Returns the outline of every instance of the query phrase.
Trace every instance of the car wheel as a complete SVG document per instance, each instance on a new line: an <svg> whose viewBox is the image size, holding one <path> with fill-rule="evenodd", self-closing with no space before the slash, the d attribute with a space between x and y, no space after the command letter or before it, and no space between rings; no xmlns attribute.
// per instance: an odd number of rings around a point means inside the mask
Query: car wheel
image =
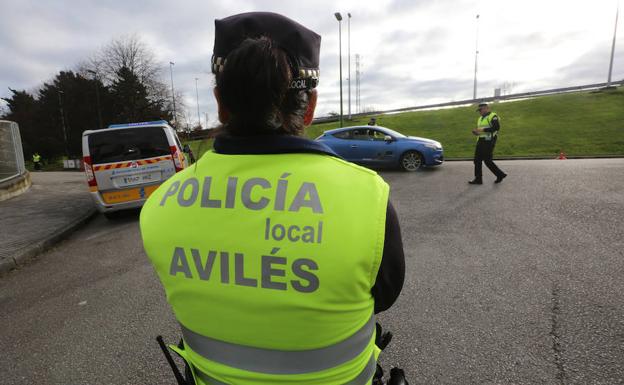
<svg viewBox="0 0 624 385"><path fill-rule="evenodd" d="M416 151L407 151L401 156L400 161L400 166L404 171L411 172L419 170L423 164L423 159L421 154Z"/></svg>

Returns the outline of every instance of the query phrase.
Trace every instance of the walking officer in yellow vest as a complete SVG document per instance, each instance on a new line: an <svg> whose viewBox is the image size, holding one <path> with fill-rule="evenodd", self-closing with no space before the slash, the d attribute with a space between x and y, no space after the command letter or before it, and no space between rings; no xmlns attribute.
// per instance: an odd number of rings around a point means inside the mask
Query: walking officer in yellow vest
<svg viewBox="0 0 624 385"><path fill-rule="evenodd" d="M212 68L216 81L215 94L220 122L213 150L204 154L195 165L173 176L152 194L142 210L140 224L145 250L159 277L183 335L183 344L172 348L186 360L196 384L262 385L267 384L371 384L376 367L375 314L390 308L400 293L404 278L404 258L398 218L388 199L389 186L374 172L342 160L325 145L302 137L304 128L311 124L318 96L320 36L292 20L274 13L252 12L216 20Z"/></svg>
<svg viewBox="0 0 624 385"><path fill-rule="evenodd" d="M490 111L489 105L485 103L480 103L477 110L480 115L477 121L477 128L473 129L472 133L478 137L474 158L474 174L475 178L468 183L473 184L482 185L482 161L496 177L495 183L501 183L507 174L500 170L493 161L493 153L500 127L499 118L496 113Z"/></svg>
<svg viewBox="0 0 624 385"><path fill-rule="evenodd" d="M33 163L35 170L40 171L41 169L41 157L39 153L37 152L35 152L32 157Z"/></svg>

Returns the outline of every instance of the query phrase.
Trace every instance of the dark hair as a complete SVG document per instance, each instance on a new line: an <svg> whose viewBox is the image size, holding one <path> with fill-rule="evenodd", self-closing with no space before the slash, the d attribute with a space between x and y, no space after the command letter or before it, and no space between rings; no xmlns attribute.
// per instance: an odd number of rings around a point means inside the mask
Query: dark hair
<svg viewBox="0 0 624 385"><path fill-rule="evenodd" d="M303 117L310 97L310 91L288 88L294 78L287 53L273 44L272 40L266 37L247 38L227 56L223 71L216 74L216 83L220 97L220 101L230 114L229 121L218 128L216 135L224 133L235 136L262 135L302 135L304 127Z"/></svg>

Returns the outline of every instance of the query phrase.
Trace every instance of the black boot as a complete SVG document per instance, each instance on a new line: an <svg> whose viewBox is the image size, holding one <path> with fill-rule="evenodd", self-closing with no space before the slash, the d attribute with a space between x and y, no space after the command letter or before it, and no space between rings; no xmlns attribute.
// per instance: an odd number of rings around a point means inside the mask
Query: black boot
<svg viewBox="0 0 624 385"><path fill-rule="evenodd" d="M481 185L482 183L482 179L480 178L476 178L468 182L469 184L474 185Z"/></svg>
<svg viewBox="0 0 624 385"><path fill-rule="evenodd" d="M390 378L387 383L387 385L409 385L405 377L404 371L402 369L396 368L392 368L390 372Z"/></svg>
<svg viewBox="0 0 624 385"><path fill-rule="evenodd" d="M503 180L503 179L508 175L503 173L503 174L498 175L497 178L494 183L496 183L497 184L502 182Z"/></svg>

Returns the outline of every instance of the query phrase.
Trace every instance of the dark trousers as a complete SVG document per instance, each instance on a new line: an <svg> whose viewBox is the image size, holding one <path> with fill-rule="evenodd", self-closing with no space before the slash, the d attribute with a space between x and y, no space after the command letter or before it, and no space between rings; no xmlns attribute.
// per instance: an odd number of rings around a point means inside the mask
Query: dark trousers
<svg viewBox="0 0 624 385"><path fill-rule="evenodd" d="M476 179L482 179L482 161L486 165L493 174L498 177L506 174L503 171L499 169L493 161L493 151L496 143L496 139L491 141L487 141L483 139L479 139L475 150L474 161L474 173Z"/></svg>

